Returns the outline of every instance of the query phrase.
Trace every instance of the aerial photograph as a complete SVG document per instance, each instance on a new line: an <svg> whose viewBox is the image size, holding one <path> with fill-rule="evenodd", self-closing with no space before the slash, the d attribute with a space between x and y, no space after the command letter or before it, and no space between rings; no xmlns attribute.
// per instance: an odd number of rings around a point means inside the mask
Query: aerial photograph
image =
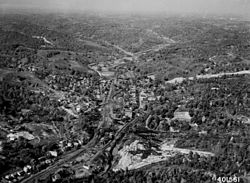
<svg viewBox="0 0 250 183"><path fill-rule="evenodd" d="M0 0L0 183L250 183L250 0Z"/></svg>

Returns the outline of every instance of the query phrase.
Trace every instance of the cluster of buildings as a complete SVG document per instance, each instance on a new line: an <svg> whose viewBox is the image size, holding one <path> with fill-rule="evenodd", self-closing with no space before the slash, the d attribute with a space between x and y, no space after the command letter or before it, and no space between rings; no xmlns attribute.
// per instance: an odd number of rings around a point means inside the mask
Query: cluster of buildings
<svg viewBox="0 0 250 183"><path fill-rule="evenodd" d="M81 140L76 140L70 141L66 140L68 141L60 141L58 145L58 149L57 150L49 151L45 154L47 155L41 157L36 160L32 160L29 165L24 166L22 169L20 168L4 176L4 180L1 181L10 183L15 182L20 182L20 181L34 173L38 172L46 168L56 161L58 156L70 150L80 148L83 143Z"/></svg>
<svg viewBox="0 0 250 183"><path fill-rule="evenodd" d="M93 83L93 79L91 77L87 77L71 75L66 75L68 76L50 74L50 75L45 78L45 82L53 89L58 90L70 92L75 92L79 93L83 92L80 88L88 89Z"/></svg>
<svg viewBox="0 0 250 183"><path fill-rule="evenodd" d="M14 172L4 176L5 181L4 179L3 182L11 183L14 182L18 182L22 180L25 176L29 176L31 174L32 168L30 165L25 166L23 169L20 169Z"/></svg>

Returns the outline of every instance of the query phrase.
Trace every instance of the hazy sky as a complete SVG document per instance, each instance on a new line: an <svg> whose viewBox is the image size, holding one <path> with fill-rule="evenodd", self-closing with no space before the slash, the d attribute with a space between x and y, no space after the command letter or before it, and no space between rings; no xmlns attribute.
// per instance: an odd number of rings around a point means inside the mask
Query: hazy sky
<svg viewBox="0 0 250 183"><path fill-rule="evenodd" d="M74 11L78 10L82 11L87 10L93 10L97 11L99 10L104 11L127 12L125 11L142 12L174 12L183 13L187 12L200 13L233 13L248 14L248 11L250 11L250 0L0 0L0 4L1 10L5 10L11 8L18 8L22 9L27 8L54 9L68 11Z"/></svg>

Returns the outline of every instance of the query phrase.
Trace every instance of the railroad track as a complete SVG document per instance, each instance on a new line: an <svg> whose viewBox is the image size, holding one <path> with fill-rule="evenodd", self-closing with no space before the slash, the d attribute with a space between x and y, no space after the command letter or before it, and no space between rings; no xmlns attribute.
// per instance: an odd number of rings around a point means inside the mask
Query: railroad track
<svg viewBox="0 0 250 183"><path fill-rule="evenodd" d="M65 157L58 162L51 166L43 170L42 171L35 174L21 181L21 183L31 183L40 178L44 178L49 176L50 174L54 172L61 167L66 163L67 163L78 157L81 154L87 150L90 146L88 144L80 149L70 153L71 154L64 155L67 157Z"/></svg>
<svg viewBox="0 0 250 183"><path fill-rule="evenodd" d="M106 149L112 145L111 150L115 146L117 142L121 137L121 135L130 125L135 124L140 121L147 119L147 118L150 114L150 112L149 112L144 115L145 116L140 116L136 118L130 122L126 124L116 133L115 138L114 140L107 143L102 149L97 152L91 160L90 162L92 162L100 156Z"/></svg>

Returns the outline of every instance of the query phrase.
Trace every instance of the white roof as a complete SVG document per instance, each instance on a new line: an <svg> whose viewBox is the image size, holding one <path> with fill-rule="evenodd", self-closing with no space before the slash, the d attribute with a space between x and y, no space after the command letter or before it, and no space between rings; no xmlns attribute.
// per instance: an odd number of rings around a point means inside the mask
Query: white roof
<svg viewBox="0 0 250 183"><path fill-rule="evenodd" d="M52 156L57 157L58 155L56 151L49 151L49 152Z"/></svg>
<svg viewBox="0 0 250 183"><path fill-rule="evenodd" d="M32 140L36 138L31 134L28 132L24 132L26 131L22 132L19 132L14 134L12 133L8 134L7 137L8 138L11 140L17 138L22 137L28 140Z"/></svg>
<svg viewBox="0 0 250 183"><path fill-rule="evenodd" d="M174 119L189 120L191 120L191 116L190 116L189 112L178 112L180 111L174 113Z"/></svg>

